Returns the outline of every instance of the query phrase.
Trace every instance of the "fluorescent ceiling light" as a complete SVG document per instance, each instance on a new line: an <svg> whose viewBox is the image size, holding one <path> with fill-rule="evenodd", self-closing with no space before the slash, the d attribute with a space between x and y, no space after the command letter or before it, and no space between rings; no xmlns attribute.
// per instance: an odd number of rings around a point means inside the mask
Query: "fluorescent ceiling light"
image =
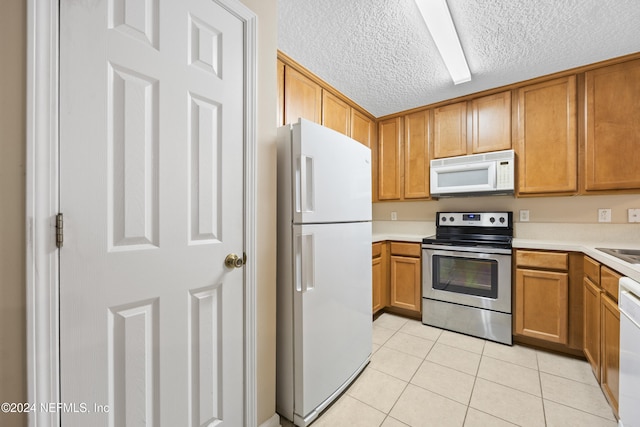
<svg viewBox="0 0 640 427"><path fill-rule="evenodd" d="M469 69L457 34L447 5L446 0L416 0L419 9L444 62L453 80L454 84L460 84L471 80L471 74Z"/></svg>

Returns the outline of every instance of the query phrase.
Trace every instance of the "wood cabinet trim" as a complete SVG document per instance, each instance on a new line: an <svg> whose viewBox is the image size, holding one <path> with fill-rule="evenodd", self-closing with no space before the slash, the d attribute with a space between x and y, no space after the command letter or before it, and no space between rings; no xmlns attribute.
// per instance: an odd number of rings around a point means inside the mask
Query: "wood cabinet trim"
<svg viewBox="0 0 640 427"><path fill-rule="evenodd" d="M618 283L622 275L613 270L608 267L603 265L601 268L600 285L603 290L609 295L611 299L617 303L618 299L619 285Z"/></svg>
<svg viewBox="0 0 640 427"><path fill-rule="evenodd" d="M584 272L585 276L589 278L590 281L599 287L600 285L600 267L601 269L600 263L585 255L583 259L583 264Z"/></svg>
<svg viewBox="0 0 640 427"><path fill-rule="evenodd" d="M390 242L390 249L391 255L405 256L410 257L421 257L421 243Z"/></svg>
<svg viewBox="0 0 640 427"><path fill-rule="evenodd" d="M558 270L568 270L569 262L569 254L565 252L552 252L544 251L522 250L518 249L516 252L516 266L523 267Z"/></svg>

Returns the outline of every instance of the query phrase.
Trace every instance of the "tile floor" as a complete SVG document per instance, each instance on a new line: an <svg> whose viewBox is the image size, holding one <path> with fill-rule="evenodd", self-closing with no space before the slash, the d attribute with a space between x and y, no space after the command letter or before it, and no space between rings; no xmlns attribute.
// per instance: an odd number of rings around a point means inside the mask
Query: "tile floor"
<svg viewBox="0 0 640 427"><path fill-rule="evenodd" d="M373 353L370 364L344 394L313 423L312 427L355 427L482 426L543 426L616 427L616 420L586 361L517 345L511 347L484 340L426 326L420 322L384 313L373 322ZM293 425L283 418L282 426L287 427Z"/></svg>

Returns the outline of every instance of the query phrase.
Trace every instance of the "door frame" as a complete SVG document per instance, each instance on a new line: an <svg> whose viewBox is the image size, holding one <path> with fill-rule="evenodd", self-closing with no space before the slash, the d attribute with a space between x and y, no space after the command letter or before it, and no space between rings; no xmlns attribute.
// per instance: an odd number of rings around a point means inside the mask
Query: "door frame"
<svg viewBox="0 0 640 427"><path fill-rule="evenodd" d="M27 375L28 401L33 404L60 402L59 317L59 253L55 241L55 217L59 209L59 2L46 0L28 0L27 7L26 161L26 247ZM256 383L257 365L256 342L256 230L257 218L256 203L257 191L256 172L257 98L257 16L238 0L213 0L243 21L245 71L244 76L245 97L244 102L244 247L249 261L244 268L244 417L246 426L257 426L257 388ZM60 427L60 413L36 411L29 413L28 425L32 427Z"/></svg>

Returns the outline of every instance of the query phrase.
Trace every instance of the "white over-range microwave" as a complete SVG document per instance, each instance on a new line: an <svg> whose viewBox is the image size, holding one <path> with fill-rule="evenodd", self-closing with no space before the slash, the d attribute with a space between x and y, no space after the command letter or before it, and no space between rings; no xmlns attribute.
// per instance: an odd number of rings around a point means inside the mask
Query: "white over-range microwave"
<svg viewBox="0 0 640 427"><path fill-rule="evenodd" d="M432 160L430 164L430 191L432 197L444 197L482 195L514 194L514 150L508 150L502 151Z"/></svg>

